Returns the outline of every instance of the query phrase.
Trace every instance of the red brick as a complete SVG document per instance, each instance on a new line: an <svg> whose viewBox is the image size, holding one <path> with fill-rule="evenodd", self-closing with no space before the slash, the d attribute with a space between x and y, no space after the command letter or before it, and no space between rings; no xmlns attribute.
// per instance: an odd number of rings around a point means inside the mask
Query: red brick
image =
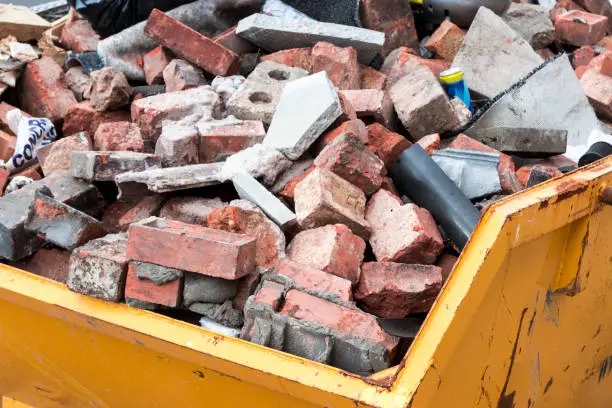
<svg viewBox="0 0 612 408"><path fill-rule="evenodd" d="M238 152L246 148L262 142L266 134L262 121L245 120L241 121L230 122L224 121L218 125L213 122L207 122L198 126L200 134L200 142L199 159L200 163L212 163L218 161L221 157Z"/></svg>
<svg viewBox="0 0 612 408"><path fill-rule="evenodd" d="M261 276L260 272L256 269L256 270L244 277L239 280L237 285L235 297L232 301L232 305L234 309L242 311L244 310L247 299L253 294L260 282Z"/></svg>
<svg viewBox="0 0 612 408"><path fill-rule="evenodd" d="M240 66L240 59L238 55L201 34L157 9L151 12L144 29L146 34L154 40L171 50L177 55L214 75L226 76L236 74Z"/></svg>
<svg viewBox="0 0 612 408"><path fill-rule="evenodd" d="M163 72L163 76L166 92L172 92L179 91L207 84L203 71L186 61L179 59L174 59L166 66Z"/></svg>
<svg viewBox="0 0 612 408"><path fill-rule="evenodd" d="M104 211L102 218L102 222L105 229L110 233L116 233L121 232L121 227L119 226L119 222L120 218L138 203L132 202L116 201L108 206Z"/></svg>
<svg viewBox="0 0 612 408"><path fill-rule="evenodd" d="M132 224L129 229L128 247L127 254L128 258L215 277L231 280L240 278L252 272L255 266L256 240L251 237L184 223L176 221L154 218L144 222Z"/></svg>
<svg viewBox="0 0 612 408"><path fill-rule="evenodd" d="M213 208L225 206L226 204L217 198L213 199L209 199L200 197L193 197L188 196L184 197L174 197L168 200L161 209L159 217L166 218L191 224L206 226L208 215Z"/></svg>
<svg viewBox="0 0 612 408"><path fill-rule="evenodd" d="M361 89L385 89L387 80L387 76L375 69L369 66L364 65L360 65L360 75Z"/></svg>
<svg viewBox="0 0 612 408"><path fill-rule="evenodd" d="M310 174L297 184L294 191L295 211L299 225L303 228L311 228L323 226L329 224L347 224L354 233L365 239L370 236L370 224L363 218L366 199L362 190L328 170L316 167Z"/></svg>
<svg viewBox="0 0 612 408"><path fill-rule="evenodd" d="M10 175L10 171L4 167L0 167L0 198L3 194L3 192L5 188L8 183L8 179Z"/></svg>
<svg viewBox="0 0 612 408"><path fill-rule="evenodd" d="M337 47L331 43L323 42L318 42L312 49L312 73L324 71L326 72L331 82L339 89L360 89L360 73L356 50L352 47Z"/></svg>
<svg viewBox="0 0 612 408"><path fill-rule="evenodd" d="M366 311L382 318L402 318L413 313L428 312L441 289L443 282L441 268L431 265L411 265L389 262L369 262L362 265L362 275L355 292L355 298L361 301L362 308Z"/></svg>
<svg viewBox="0 0 612 408"><path fill-rule="evenodd" d="M598 72L593 69L589 69L581 77L580 82L589 101L595 110L598 116L605 120L610 121L612 120L612 76L608 76Z"/></svg>
<svg viewBox="0 0 612 408"><path fill-rule="evenodd" d="M445 282L447 281L458 259L458 257L454 255L447 253L442 253L437 260L435 264L441 268L442 277L442 281Z"/></svg>
<svg viewBox="0 0 612 408"><path fill-rule="evenodd" d="M351 103L348 98L341 93L338 93L338 96L342 113L336 120L332 126L336 124L340 124L346 121L355 120L357 119L357 113L355 109Z"/></svg>
<svg viewBox="0 0 612 408"><path fill-rule="evenodd" d="M28 63L22 75L20 82L21 86L18 94L21 106L24 110L36 117L44 117L50 119L52 122L57 123L64 119L68 111L72 106L77 104L77 100L72 92L66 84L62 67L49 57L42 58Z"/></svg>
<svg viewBox="0 0 612 408"><path fill-rule="evenodd" d="M408 73L407 69L410 69L410 64L406 64L410 61L415 61L424 66L432 72L437 78L442 71L449 69L452 66L450 61L434 59L425 59L405 51L398 54L397 60L388 73L387 85L388 89Z"/></svg>
<svg viewBox="0 0 612 408"><path fill-rule="evenodd" d="M75 135L65 137L55 141L45 146L40 147L37 153L38 161L45 176L58 171L66 170L70 170L70 155L72 151L83 151L92 150L92 143L86 133L80 133Z"/></svg>
<svg viewBox="0 0 612 408"><path fill-rule="evenodd" d="M595 52L591 46L583 46L573 52L572 63L575 69L581 66L586 66L595 56Z"/></svg>
<svg viewBox="0 0 612 408"><path fill-rule="evenodd" d="M314 167L311 167L299 175L295 177L286 184L284 188L280 191L278 195L286 201L289 205L293 206L294 202L294 198L295 188L299 182L300 182L310 174L314 169Z"/></svg>
<svg viewBox="0 0 612 408"><path fill-rule="evenodd" d="M14 136L1 130L0 131L0 159L7 163L11 159L15 151L15 147L17 138Z"/></svg>
<svg viewBox="0 0 612 408"><path fill-rule="evenodd" d="M88 101L84 101L73 106L69 109L65 116L63 127L63 135L72 135L84 131L88 133L91 137L95 134L100 124L104 123L113 122L130 121L130 112L126 111L119 111L101 112L95 111Z"/></svg>
<svg viewBox="0 0 612 408"><path fill-rule="evenodd" d="M520 168L516 171L516 175L518 179L523 186L526 186L528 180L532 170L535 168L541 172L548 173L551 177L555 177L563 175L555 166L542 164L530 164L532 165L527 165Z"/></svg>
<svg viewBox="0 0 612 408"><path fill-rule="evenodd" d="M46 249L42 248L35 253L32 257L18 265L18 267L31 273L65 284L68 277L70 261L71 251L56 249Z"/></svg>
<svg viewBox="0 0 612 408"><path fill-rule="evenodd" d="M605 52L596 57L589 62L585 68L585 72L589 70L593 70L597 72L608 76L612 76L612 52Z"/></svg>
<svg viewBox="0 0 612 408"><path fill-rule="evenodd" d="M373 123L367 127L368 131L369 148L379 156L385 165L389 165L391 163L406 149L410 147L412 143L400 134L395 133L378 123Z"/></svg>
<svg viewBox="0 0 612 408"><path fill-rule="evenodd" d="M284 236L280 246L278 242L279 237L274 227L264 214L258 211L244 210L238 207L232 206L212 208L207 217L207 227L235 233L244 234L254 238L256 241L255 265L261 267L269 267L276 263L279 256L279 250L284 251Z"/></svg>
<svg viewBox="0 0 612 408"><path fill-rule="evenodd" d="M385 170L384 163L361 142L358 137L347 134L342 134L324 148L314 161L314 167L326 168L354 185L362 189L366 195L372 194L381 186L383 174Z"/></svg>
<svg viewBox="0 0 612 408"><path fill-rule="evenodd" d="M95 150L106 151L123 151L144 152L144 142L139 127L135 124L128 121L121 121L119 122L111 122L101 123L98 127L94 135L94 146Z"/></svg>
<svg viewBox="0 0 612 408"><path fill-rule="evenodd" d="M174 57L173 53L160 45L147 53L143 55L143 67L147 84L149 85L158 84L163 84L163 72L166 67Z"/></svg>
<svg viewBox="0 0 612 408"><path fill-rule="evenodd" d="M418 140L417 143L431 156L434 150L440 150L440 145L441 141L439 133L433 133L435 134L428 135Z"/></svg>
<svg viewBox="0 0 612 408"><path fill-rule="evenodd" d="M5 102L0 101L0 131L3 131L9 134L14 136L14 134L10 128L6 116L7 113L12 110L17 108ZM22 116L30 117L32 116L20 108Z"/></svg>
<svg viewBox="0 0 612 408"><path fill-rule="evenodd" d="M283 297L284 286L278 283L271 281L265 281L255 296L254 303L261 303L269 305L274 311L278 311Z"/></svg>
<svg viewBox="0 0 612 408"><path fill-rule="evenodd" d="M368 342L378 344L386 348L392 358L395 353L395 349L397 345L397 339L385 333L378 324L375 317L365 313L358 309L345 307L297 290L290 290L285 297L285 303L279 313L290 316L302 321L311 321L336 330L341 337L358 338Z"/></svg>
<svg viewBox="0 0 612 408"><path fill-rule="evenodd" d="M236 34L236 26L235 26L219 34L213 38L214 42L230 50L239 55L247 53L254 53L258 51L258 47L247 41L242 38Z"/></svg>
<svg viewBox="0 0 612 408"><path fill-rule="evenodd" d="M458 51L462 44L465 37L465 32L446 18L437 29L433 33L425 44L426 49L447 61L453 61Z"/></svg>
<svg viewBox="0 0 612 408"><path fill-rule="evenodd" d="M350 281L341 277L312 268L287 259L280 259L273 268L270 273L284 275L292 279L294 283L302 288L313 291L321 291L337 295L341 300L348 301L352 300L352 285Z"/></svg>
<svg viewBox="0 0 612 408"><path fill-rule="evenodd" d="M160 285L158 285L152 281L147 279L139 279L137 275L137 264L130 262L128 268L127 277L125 287L125 297L129 298L161 305L173 308L180 307L183 289L182 284L182 279L177 280Z"/></svg>
<svg viewBox="0 0 612 408"><path fill-rule="evenodd" d="M386 91L375 89L364 89L362 90L345 90L338 93L346 97L355 110L358 118L365 119L372 119L388 127L393 125L395 116L395 112L392 100Z"/></svg>
<svg viewBox="0 0 612 408"><path fill-rule="evenodd" d="M294 238L288 248L288 257L293 261L349 280L353 283L359 282L360 266L363 259L366 244L361 238L353 234L347 226L340 224L335 224L299 232Z"/></svg>
<svg viewBox="0 0 612 408"><path fill-rule="evenodd" d="M302 68L309 72L312 72L312 47L306 48L298 48L283 50L267 55L261 57L259 61L271 61L292 67Z"/></svg>
<svg viewBox="0 0 612 408"><path fill-rule="evenodd" d="M400 0L362 0L360 3L360 8L359 12L362 23L365 28L381 31L399 19L406 17L408 15L412 16L412 10L410 4Z"/></svg>
<svg viewBox="0 0 612 408"><path fill-rule="evenodd" d="M118 221L118 226L122 231L126 231L132 223L141 221L152 216L157 216L161 208L165 201L165 197L160 195L147 196L122 215Z"/></svg>
<svg viewBox="0 0 612 408"><path fill-rule="evenodd" d="M93 51L96 51L100 37L89 22L76 13L71 12L68 19L61 30L60 42L63 47L76 53L81 53Z"/></svg>
<svg viewBox="0 0 612 408"><path fill-rule="evenodd" d="M602 39L606 34L608 18L600 15L574 10L560 16L554 21L555 25L555 32L557 40L561 42L576 46L593 45Z"/></svg>
<svg viewBox="0 0 612 408"><path fill-rule="evenodd" d="M448 147L463 150L472 150L491 153L500 154L500 159L498 167L498 171L500 178L501 185L503 190L512 190L512 186L507 183L504 175L508 172L515 172L515 165L511 157L496 150L482 143L463 134L459 134Z"/></svg>
<svg viewBox="0 0 612 408"><path fill-rule="evenodd" d="M390 177L383 177L383 182L380 188L389 192L394 195L399 196L399 192L393 181Z"/></svg>
<svg viewBox="0 0 612 408"><path fill-rule="evenodd" d="M385 190L380 190L370 198L366 211L366 218L372 226L372 234L370 241L376 259L381 262L393 262L427 264L432 264L443 248L443 241L434 219L428 211L413 204L402 204L401 200Z"/></svg>
<svg viewBox="0 0 612 408"><path fill-rule="evenodd" d="M411 48L418 49L419 43L412 13L404 17L396 20L388 26L382 30L385 34L385 41L380 53L384 58L394 50L402 46L406 46Z"/></svg>
<svg viewBox="0 0 612 408"><path fill-rule="evenodd" d="M42 179L42 171L40 165L37 163L32 165L19 172L12 174L11 179L18 176L27 177L32 179L33 180L38 180Z"/></svg>
<svg viewBox="0 0 612 408"><path fill-rule="evenodd" d="M608 35L599 41L596 45L604 48L608 50L608 51L612 51L612 35Z"/></svg>
<svg viewBox="0 0 612 408"><path fill-rule="evenodd" d="M330 143L341 134L346 133L358 137L362 143L367 144L368 142L368 130L364 122L358 119L357 119L344 122L338 126L330 129L317 140L313 146L313 152L319 153L326 145Z"/></svg>

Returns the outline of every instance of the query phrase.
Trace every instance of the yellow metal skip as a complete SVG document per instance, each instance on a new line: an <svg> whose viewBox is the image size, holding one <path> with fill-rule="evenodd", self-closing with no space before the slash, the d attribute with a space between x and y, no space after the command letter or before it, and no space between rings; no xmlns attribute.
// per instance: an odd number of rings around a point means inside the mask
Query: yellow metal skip
<svg viewBox="0 0 612 408"><path fill-rule="evenodd" d="M604 204L599 197L604 188L612 185L612 158L600 162L511 197L491 207L483 217L413 345L395 375L364 379L333 368L236 339L229 338L162 316L70 293L61 285L0 264L0 395L36 407L354 407L500 407L612 407L612 206ZM16 407L6 398L1 407Z"/></svg>

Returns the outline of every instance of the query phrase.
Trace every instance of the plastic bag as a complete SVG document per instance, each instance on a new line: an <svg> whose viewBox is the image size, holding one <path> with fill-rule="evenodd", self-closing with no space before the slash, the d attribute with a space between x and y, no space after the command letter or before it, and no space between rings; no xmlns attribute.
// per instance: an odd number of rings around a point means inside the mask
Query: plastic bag
<svg viewBox="0 0 612 408"><path fill-rule="evenodd" d="M153 9L156 8L162 11L167 11L177 7L195 1L193 0L151 0L147 1L131 0L69 0L69 4L88 20L97 31L105 35L112 35L139 22L146 20Z"/></svg>
<svg viewBox="0 0 612 408"><path fill-rule="evenodd" d="M12 173L17 172L25 168L35 160L37 156L37 150L42 146L47 145L56 139L57 135L56 130L53 124L49 119L43 118L31 118L22 115L20 110L15 109L7 112L6 117L11 131L17 135L17 139L13 156L9 161L2 165Z"/></svg>

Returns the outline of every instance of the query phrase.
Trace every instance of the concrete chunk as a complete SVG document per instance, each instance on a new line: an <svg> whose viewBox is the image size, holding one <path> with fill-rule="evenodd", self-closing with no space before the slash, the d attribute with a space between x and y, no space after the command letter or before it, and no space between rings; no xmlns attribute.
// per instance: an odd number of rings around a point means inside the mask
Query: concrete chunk
<svg viewBox="0 0 612 408"><path fill-rule="evenodd" d="M285 87L270 127L264 140L264 144L276 148L292 160L298 159L312 144L342 113L337 93L324 71L292 82Z"/></svg>
<svg viewBox="0 0 612 408"><path fill-rule="evenodd" d="M511 2L509 8L505 14L501 16L505 23L518 33L536 49L541 49L549 46L554 41L555 33L554 27L549 16L549 10L539 5L526 3L517 3Z"/></svg>
<svg viewBox="0 0 612 408"><path fill-rule="evenodd" d="M238 280L230 280L213 277L200 274L187 272L185 275L185 281L183 293L183 301L185 306L188 307L195 303L210 303L221 304L235 296Z"/></svg>
<svg viewBox="0 0 612 408"><path fill-rule="evenodd" d="M155 154L161 157L162 163L164 167L175 167L199 163L199 133L196 127L192 125L185 125L169 123L163 126L162 132L156 143L155 150Z"/></svg>
<svg viewBox="0 0 612 408"><path fill-rule="evenodd" d="M125 151L113 152L83 151L75 151L71 153L71 173L75 177L90 181L112 181L117 175L128 172L139 171L145 171L151 169L161 168L161 157L149 154Z"/></svg>
<svg viewBox="0 0 612 408"><path fill-rule="evenodd" d="M0 259L6 259L14 261L22 259L32 254L43 245L44 241L37 237L35 233L25 229L25 223L28 217L30 204L34 201L35 191L25 191L22 189L6 195L0 198Z"/></svg>
<svg viewBox="0 0 612 408"><path fill-rule="evenodd" d="M518 154L522 156L541 157L551 156L565 153L567 144L567 130L559 129L515 128L502 127L481 129L470 132L471 137L499 151L510 154Z"/></svg>
<svg viewBox="0 0 612 408"><path fill-rule="evenodd" d="M273 185L278 176L291 166L292 162L276 148L262 144L257 144L240 151L227 159L223 165L222 174L223 180L231 180L236 174L245 173L262 180L264 185L269 186Z"/></svg>
<svg viewBox="0 0 612 408"><path fill-rule="evenodd" d="M542 59L523 37L506 24L503 20L492 11L485 7L480 7L473 21L461 47L453 62L453 67L459 67L463 69L465 80L471 90L487 98L492 98L516 82L542 63Z"/></svg>
<svg viewBox="0 0 612 408"><path fill-rule="evenodd" d="M248 200L254 203L271 219L282 228L286 227L296 219L296 215L254 178L246 173L240 173L235 175L232 179L233 184L240 198Z"/></svg>
<svg viewBox="0 0 612 408"><path fill-rule="evenodd" d="M385 40L384 33L366 29L316 21L304 20L295 21L261 14L253 14L239 22L236 31L238 35L271 52L286 49L313 46L320 41L328 42L341 47L351 46L357 50L359 61L367 65L381 49Z"/></svg>
<svg viewBox="0 0 612 408"><path fill-rule="evenodd" d="M481 198L495 194L501 191L500 179L497 169L501 155L497 154L476 151L455 149L444 149L432 152L432 158L449 177L469 199Z"/></svg>

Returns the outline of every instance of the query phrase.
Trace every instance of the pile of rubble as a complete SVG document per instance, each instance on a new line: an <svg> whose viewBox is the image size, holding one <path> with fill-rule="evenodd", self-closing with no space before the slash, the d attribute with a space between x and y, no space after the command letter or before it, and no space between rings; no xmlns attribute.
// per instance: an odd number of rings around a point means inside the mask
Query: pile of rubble
<svg viewBox="0 0 612 408"><path fill-rule="evenodd" d="M398 183L396 165L407 152L423 149L432 165L459 188L454 199L483 210L497 200L576 168L578 159L593 140L606 137L612 116L612 41L609 3L560 1L551 8L516 2L501 16L481 6L469 27L462 28L445 19L427 38L418 38L409 2L361 0L360 15L364 28L317 21L297 11L290 15L223 13L223 1L200 1L166 13L154 9L146 21L104 39L74 9L59 27L23 18L1 30L0 57L0 159L7 163L0 175L0 257L12 265L66 284L74 292L165 314L181 309L207 328L367 376L400 362L406 340L384 332L377 320L427 314L452 269L462 247L434 209L416 199L418 186ZM13 118L18 106L30 132L44 117L54 124L57 137L40 145L35 137L22 151L15 151L20 135ZM438 76L459 66L472 93L472 101L450 96ZM196 20L193 9L203 4L218 7L224 18Z"/></svg>

